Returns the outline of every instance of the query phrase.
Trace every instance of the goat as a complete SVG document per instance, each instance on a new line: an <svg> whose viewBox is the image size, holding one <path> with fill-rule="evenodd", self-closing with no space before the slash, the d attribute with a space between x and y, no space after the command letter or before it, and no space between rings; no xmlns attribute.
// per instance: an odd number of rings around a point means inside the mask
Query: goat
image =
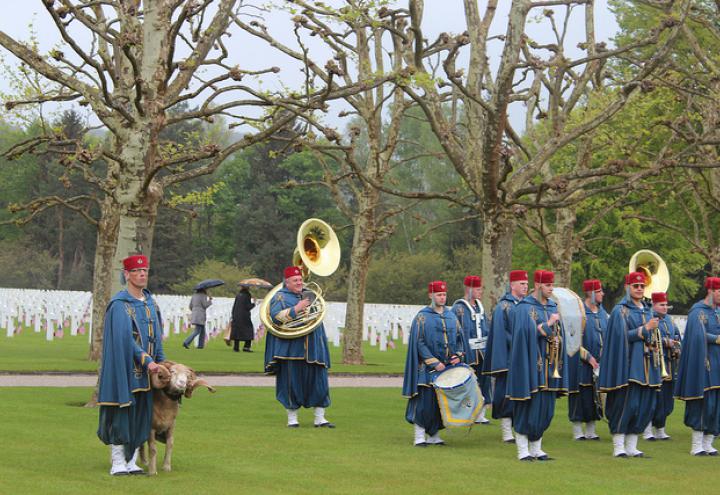
<svg viewBox="0 0 720 495"><path fill-rule="evenodd" d="M166 444L163 466L163 471L171 472L171 459L174 442L174 430L180 402L182 397L191 398L195 387L204 386L213 394L216 390L203 379L198 379L194 370L185 365L168 361L163 361L158 372L151 374L151 384L153 389L153 413L151 431L148 440L149 463L145 456L145 450L141 449L142 460L148 467L149 474L153 475L157 474L157 449L156 440Z"/></svg>

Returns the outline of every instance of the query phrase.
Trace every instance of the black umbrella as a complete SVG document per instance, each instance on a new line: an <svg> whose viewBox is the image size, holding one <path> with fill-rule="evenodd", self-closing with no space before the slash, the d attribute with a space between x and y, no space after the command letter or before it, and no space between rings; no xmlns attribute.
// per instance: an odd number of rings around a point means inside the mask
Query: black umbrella
<svg viewBox="0 0 720 495"><path fill-rule="evenodd" d="M220 286L225 284L224 280L216 279L208 279L202 281L197 284L194 288L196 290L206 289Z"/></svg>

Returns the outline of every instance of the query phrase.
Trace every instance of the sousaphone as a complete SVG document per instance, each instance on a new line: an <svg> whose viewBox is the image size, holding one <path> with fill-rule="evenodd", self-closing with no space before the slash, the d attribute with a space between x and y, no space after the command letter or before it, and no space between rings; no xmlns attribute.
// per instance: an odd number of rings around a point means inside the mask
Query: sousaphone
<svg viewBox="0 0 720 495"><path fill-rule="evenodd" d="M656 253L650 250L640 250L631 256L629 263L629 273L634 272L641 272L645 275L646 281L644 293L645 298L650 299L653 292L667 292L670 281L669 271L667 265L661 257Z"/></svg>
<svg viewBox="0 0 720 495"><path fill-rule="evenodd" d="M293 265L299 266L306 280L310 274L326 277L335 272L339 265L341 252L338 238L330 226L322 220L316 218L312 218L305 221L298 230L296 246L293 256ZM279 338L292 339L304 336L312 332L321 324L326 312L326 304L323 296L323 292L319 285L313 282L305 284L302 297L311 300L311 304L293 319L281 324L275 323L270 314L270 303L275 295L283 286L282 282L270 291L263 300L259 310L260 320L268 331Z"/></svg>

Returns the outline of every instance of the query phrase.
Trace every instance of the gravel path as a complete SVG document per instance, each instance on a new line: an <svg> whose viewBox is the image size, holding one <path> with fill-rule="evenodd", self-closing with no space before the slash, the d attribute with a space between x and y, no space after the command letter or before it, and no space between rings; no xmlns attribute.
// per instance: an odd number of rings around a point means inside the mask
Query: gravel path
<svg viewBox="0 0 720 495"><path fill-rule="evenodd" d="M96 374L66 374L57 373L53 374L0 374L0 387L90 387L95 385L97 378ZM374 388L391 387L402 388L402 376L374 376L342 375L336 376L330 375L330 387L369 387ZM275 383L275 377L256 374L246 374L244 375L204 375L208 382L215 386L268 387L273 387Z"/></svg>

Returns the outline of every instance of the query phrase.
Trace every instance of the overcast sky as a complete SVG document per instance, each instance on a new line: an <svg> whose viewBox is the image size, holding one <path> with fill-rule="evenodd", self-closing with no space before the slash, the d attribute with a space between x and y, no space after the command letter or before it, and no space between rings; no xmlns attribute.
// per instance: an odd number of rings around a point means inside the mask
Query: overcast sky
<svg viewBox="0 0 720 495"><path fill-rule="evenodd" d="M5 8L0 19L0 30L18 40L28 40L31 34L30 25L34 26L41 52L46 53L60 42L59 36L40 0L12 1L12 8ZM279 65L282 69L277 81L273 76L264 76L261 82L266 89L280 89L279 78L288 86L299 84L301 80L299 68L278 57L277 53L247 35L234 35L227 43L233 63L238 63L244 69L258 69ZM432 42L440 32L460 33L463 29L464 17L461 0L427 0L424 21L424 35ZM607 0L596 0L596 39L609 42L617 29L617 25L607 6ZM291 26L286 13L268 13L266 19L269 30L281 40L294 45L294 39ZM576 8L570 27L571 35L566 46L573 47L584 38L583 8ZM510 0L502 0L491 30L493 34L504 34ZM549 41L547 24L535 24L528 26L528 34L536 41ZM497 41L490 51L491 64L498 64L500 45ZM320 43L310 48L317 52L316 59L322 63L331 57L321 52ZM4 74L0 74L0 92L9 92L8 82ZM15 59L11 54L2 53L8 62L14 63ZM482 13L487 1L479 0ZM327 120L335 122L336 116L330 115ZM515 116L516 127L522 119ZM535 15L539 15L542 9L534 9ZM339 109L333 108L336 114ZM246 48L252 46L251 51Z"/></svg>

